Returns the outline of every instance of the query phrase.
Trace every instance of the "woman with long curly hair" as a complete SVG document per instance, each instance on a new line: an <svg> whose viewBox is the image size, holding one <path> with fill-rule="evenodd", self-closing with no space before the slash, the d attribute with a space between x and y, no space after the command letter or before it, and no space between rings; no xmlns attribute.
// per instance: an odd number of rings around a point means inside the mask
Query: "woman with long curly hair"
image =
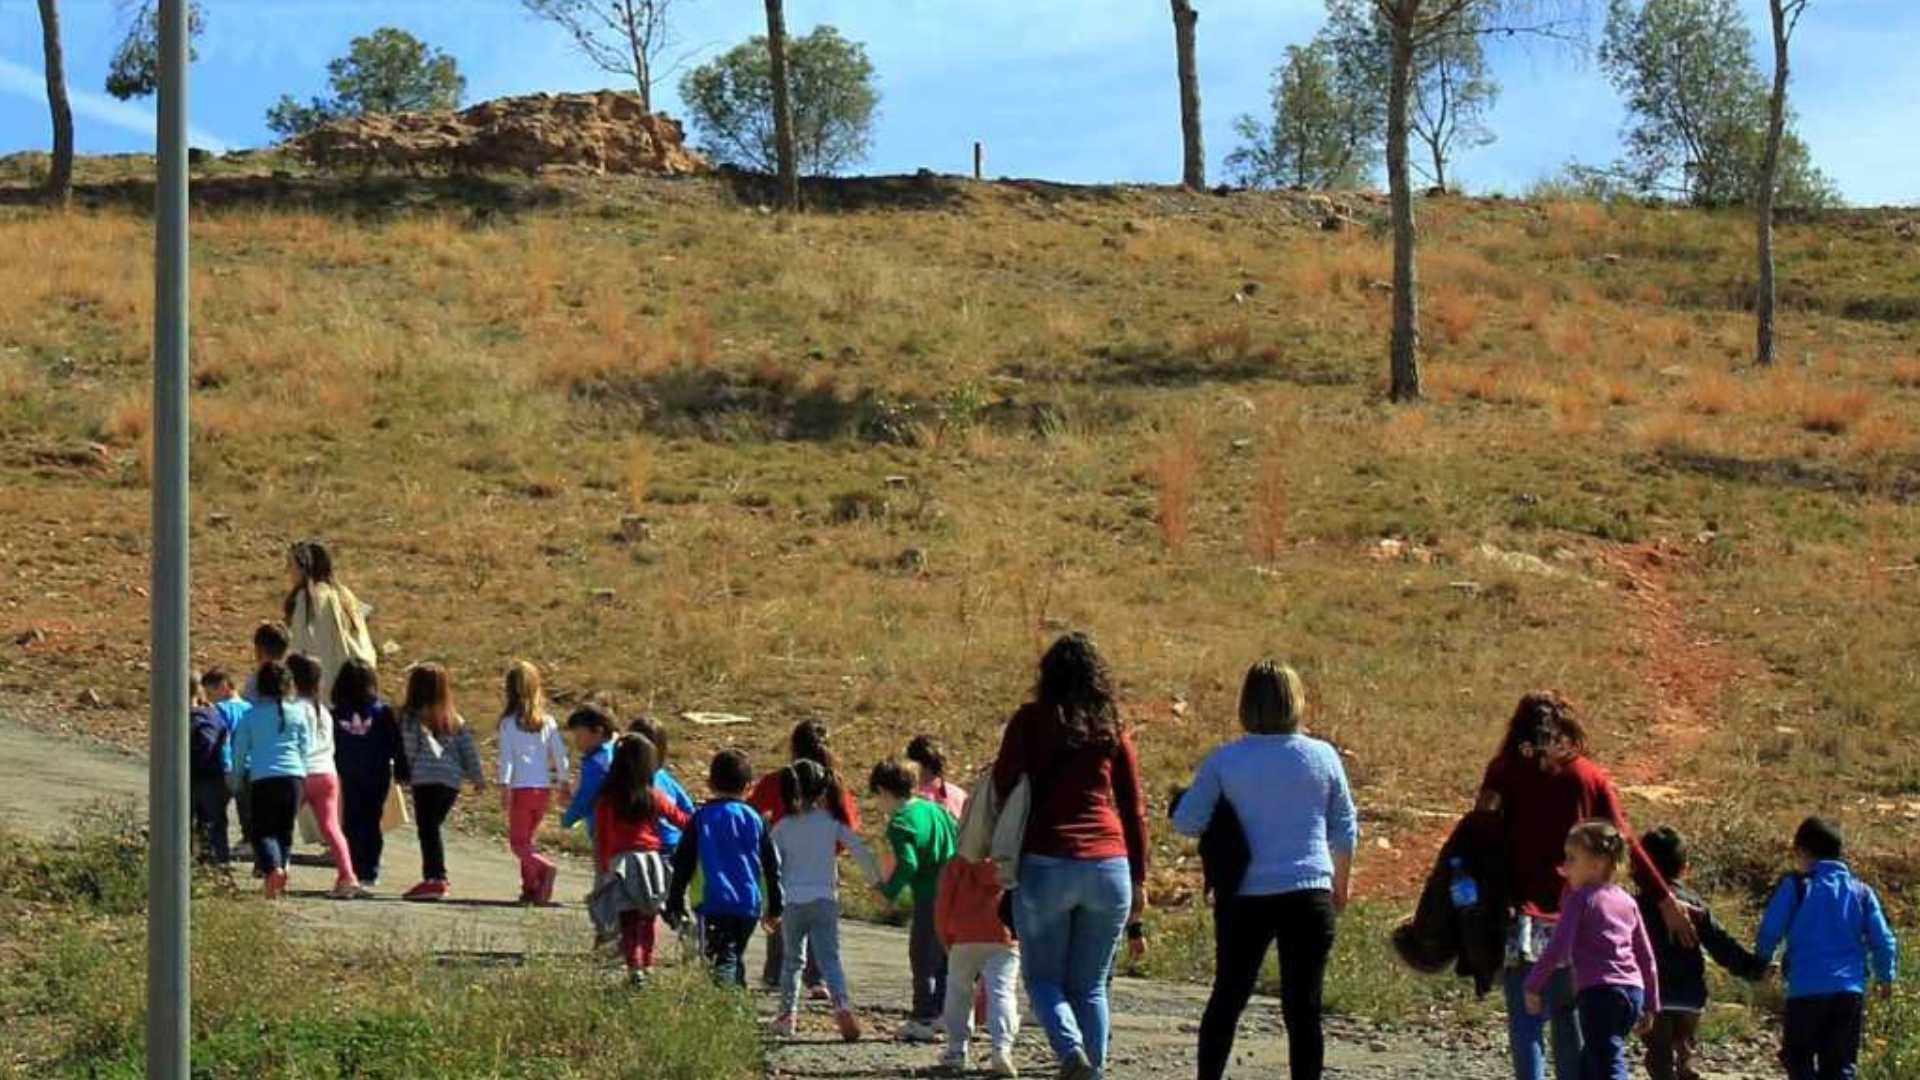
<svg viewBox="0 0 1920 1080"><path fill-rule="evenodd" d="M1135 951L1144 946L1137 926L1147 903L1148 830L1137 754L1119 714L1108 665L1089 636L1075 632L1059 638L1043 656L1032 699L1017 710L1007 724L993 771L994 788L1004 800L1025 776L1030 782L1031 802L1013 906L1029 997L1059 1063L1062 1080L1092 1080L1102 1075L1109 1034L1107 978L1124 929Z"/></svg>

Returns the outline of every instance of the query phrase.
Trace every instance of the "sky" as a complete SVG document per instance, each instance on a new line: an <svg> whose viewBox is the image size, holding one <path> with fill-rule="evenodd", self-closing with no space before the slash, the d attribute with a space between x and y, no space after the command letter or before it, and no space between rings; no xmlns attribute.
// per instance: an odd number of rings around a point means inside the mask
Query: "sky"
<svg viewBox="0 0 1920 1080"><path fill-rule="evenodd" d="M790 33L826 23L868 46L883 98L868 172L967 171L974 140L985 142L988 174L1076 181L1177 181L1181 159L1169 7L1158 0L787 0ZM208 17L190 87L194 142L210 149L265 145L264 111L284 92L305 98L325 91L325 66L355 36L382 25L396 25L457 56L474 101L507 94L620 85L576 54L562 31L526 15L519 0L203 0ZM1920 64L1912 61L1912 44L1920 39L1920 4L1912 0L1816 0L1795 40L1793 100L1816 161L1855 205L1920 204L1920 128L1906 109L1920 99ZM1604 164L1618 156L1622 116L1616 93L1579 49L1500 41L1490 51L1503 93L1490 119L1499 141L1461 156L1454 173L1470 190L1516 192L1570 160ZM1322 22L1322 0L1196 0L1209 173L1221 178L1236 115L1267 112L1270 76L1287 45L1306 42ZM82 153L151 150L151 102L119 103L101 92L109 57L126 23L117 0L61 0L69 77ZM0 153L46 147L49 137L36 4L0 0ZM705 58L763 29L764 7L744 0L676 0L678 51ZM656 93L657 106L680 115L676 74ZM1766 0L1741 0L1757 33L1764 26ZM1594 34L1606 0L1587 0Z"/></svg>

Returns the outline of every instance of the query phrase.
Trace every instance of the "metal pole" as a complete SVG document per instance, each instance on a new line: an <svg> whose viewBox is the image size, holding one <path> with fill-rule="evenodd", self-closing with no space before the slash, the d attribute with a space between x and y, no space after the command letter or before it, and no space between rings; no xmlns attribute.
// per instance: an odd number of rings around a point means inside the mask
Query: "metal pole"
<svg viewBox="0 0 1920 1080"><path fill-rule="evenodd" d="M973 145L973 178L978 181L983 179L984 163L984 143L976 140Z"/></svg>
<svg viewBox="0 0 1920 1080"><path fill-rule="evenodd" d="M188 394L188 294L187 0L160 0L157 151L152 495L150 731L147 1075L154 1080L185 1080L189 1072L188 800L185 724L189 707Z"/></svg>

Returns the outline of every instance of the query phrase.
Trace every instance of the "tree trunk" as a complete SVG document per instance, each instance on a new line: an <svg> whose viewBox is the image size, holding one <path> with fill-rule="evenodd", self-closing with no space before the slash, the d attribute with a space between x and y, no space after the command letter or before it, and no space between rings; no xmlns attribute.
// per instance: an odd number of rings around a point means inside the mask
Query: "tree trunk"
<svg viewBox="0 0 1920 1080"><path fill-rule="evenodd" d="M796 212L800 205L794 126L786 53L787 40L782 0L766 0L771 77L772 81L778 180L778 200L782 209Z"/></svg>
<svg viewBox="0 0 1920 1080"><path fill-rule="evenodd" d="M1769 104L1769 120L1755 200L1757 211L1758 288L1755 302L1756 316L1756 364L1770 367L1775 361L1775 325L1776 285L1773 246L1773 223L1778 162L1784 127L1789 68L1789 34L1783 0L1769 0L1775 60L1774 78Z"/></svg>
<svg viewBox="0 0 1920 1080"><path fill-rule="evenodd" d="M1409 113L1413 72L1413 26L1416 4L1409 0L1403 0L1393 19L1386 151L1393 236L1392 329L1390 347L1390 398L1396 402L1418 401L1422 395L1419 352L1417 277L1417 237L1409 162Z"/></svg>
<svg viewBox="0 0 1920 1080"><path fill-rule="evenodd" d="M1171 0L1176 46L1183 145L1183 163L1182 184L1189 189L1200 190L1206 186L1205 161L1198 72L1195 51L1196 27L1198 16L1190 0Z"/></svg>
<svg viewBox="0 0 1920 1080"><path fill-rule="evenodd" d="M1443 194L1448 191L1445 169L1445 158L1440 140L1436 139L1431 145L1434 172L1435 188Z"/></svg>
<svg viewBox="0 0 1920 1080"><path fill-rule="evenodd" d="M42 26L45 76L53 133L51 166L43 190L48 199L64 205L71 200L74 157L74 126L65 73L57 0L37 0Z"/></svg>

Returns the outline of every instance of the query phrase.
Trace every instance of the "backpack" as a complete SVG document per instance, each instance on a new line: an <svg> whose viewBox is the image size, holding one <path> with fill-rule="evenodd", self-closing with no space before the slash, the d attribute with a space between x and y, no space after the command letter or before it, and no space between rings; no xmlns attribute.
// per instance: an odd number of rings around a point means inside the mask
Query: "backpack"
<svg viewBox="0 0 1920 1080"><path fill-rule="evenodd" d="M216 709L210 705L193 708L190 715L189 732L189 774L195 780L224 780L225 774L224 756L228 735L225 723Z"/></svg>

